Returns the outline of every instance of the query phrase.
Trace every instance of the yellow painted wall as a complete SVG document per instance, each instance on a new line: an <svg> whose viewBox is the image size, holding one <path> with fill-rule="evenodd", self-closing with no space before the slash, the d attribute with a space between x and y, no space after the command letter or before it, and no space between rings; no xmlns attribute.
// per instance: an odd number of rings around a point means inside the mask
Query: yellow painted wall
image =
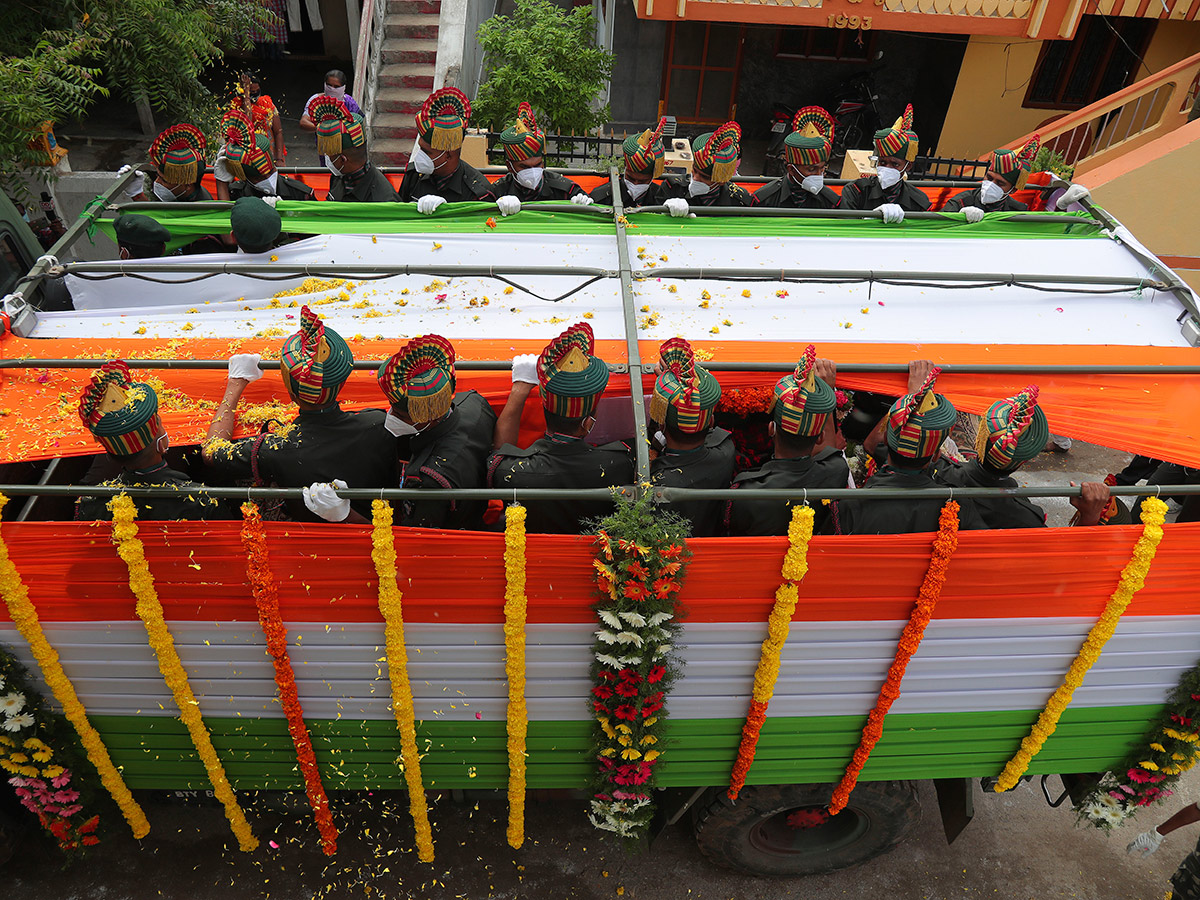
<svg viewBox="0 0 1200 900"><path fill-rule="evenodd" d="M1034 130L1042 121L1067 110L1027 109L1022 106L1042 42L981 35L970 37L936 152L938 156L977 158L993 149ZM1200 50L1200 22L1167 21L1158 23L1145 55L1145 62L1152 71L1158 71ZM1144 68L1140 77L1147 77Z"/></svg>

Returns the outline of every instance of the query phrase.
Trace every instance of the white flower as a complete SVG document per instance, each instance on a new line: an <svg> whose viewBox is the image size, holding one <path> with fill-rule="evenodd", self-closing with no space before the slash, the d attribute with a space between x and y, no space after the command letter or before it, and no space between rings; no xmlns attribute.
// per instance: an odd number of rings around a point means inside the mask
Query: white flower
<svg viewBox="0 0 1200 900"><path fill-rule="evenodd" d="M1112 809L1106 808L1102 814L1103 820L1109 824L1113 825L1117 825L1121 824L1125 817L1124 813L1117 809Z"/></svg>
<svg viewBox="0 0 1200 900"><path fill-rule="evenodd" d="M620 670L624 667L620 660L612 656L604 654L596 654L596 659L603 665L616 670Z"/></svg>
<svg viewBox="0 0 1200 900"><path fill-rule="evenodd" d="M653 659L657 660L669 653L671 649L670 644L659 644L655 649L653 653Z"/></svg>
<svg viewBox="0 0 1200 900"><path fill-rule="evenodd" d="M25 705L26 699L24 695L18 692L12 692L0 698L0 711L7 715L14 716L22 711Z"/></svg>
<svg viewBox="0 0 1200 900"><path fill-rule="evenodd" d="M1094 820L1099 820L1104 817L1106 810L1103 804L1094 801L1089 803L1085 806L1083 811L1088 818Z"/></svg>
<svg viewBox="0 0 1200 900"><path fill-rule="evenodd" d="M631 625L637 627L646 627L647 623L644 617L640 613L629 611L623 611L619 613L621 618Z"/></svg>
<svg viewBox="0 0 1200 900"><path fill-rule="evenodd" d="M30 714L27 713L14 716L6 716L1 727L8 732L15 732L27 727L31 727L34 723L34 717Z"/></svg>
<svg viewBox="0 0 1200 900"><path fill-rule="evenodd" d="M1098 798L1099 802L1105 807L1110 809L1119 808L1121 806L1120 802L1107 793L1103 793Z"/></svg>
<svg viewBox="0 0 1200 900"><path fill-rule="evenodd" d="M619 641L618 635L606 630L595 631L595 633L598 639L607 644L613 644Z"/></svg>
<svg viewBox="0 0 1200 900"><path fill-rule="evenodd" d="M620 668L624 668L630 666L635 666L640 665L642 661L642 656L623 656L619 658Z"/></svg>
<svg viewBox="0 0 1200 900"><path fill-rule="evenodd" d="M656 626L673 618L673 614L665 612L654 613L649 619L647 623L651 626Z"/></svg>
<svg viewBox="0 0 1200 900"><path fill-rule="evenodd" d="M0 678L0 690L4 690L3 689L5 685L5 680L1 675Z"/></svg>
<svg viewBox="0 0 1200 900"><path fill-rule="evenodd" d="M624 631L615 636L621 644L630 644L640 648L643 642L641 636L640 636L632 632Z"/></svg>
<svg viewBox="0 0 1200 900"><path fill-rule="evenodd" d="M598 614L603 622L613 628L619 629L623 627L622 623L617 614L609 610L598 610Z"/></svg>

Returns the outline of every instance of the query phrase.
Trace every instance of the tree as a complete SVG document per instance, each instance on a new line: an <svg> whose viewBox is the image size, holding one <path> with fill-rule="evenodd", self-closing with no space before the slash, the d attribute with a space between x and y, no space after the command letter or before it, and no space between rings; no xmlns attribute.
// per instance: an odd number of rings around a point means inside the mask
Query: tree
<svg viewBox="0 0 1200 900"><path fill-rule="evenodd" d="M472 110L475 120L499 131L513 121L520 101L529 101L538 115L538 124L544 131L565 134L585 134L609 120L609 107L595 107L595 100L611 77L615 57L595 44L595 23L589 7L581 7L566 13L548 0L516 0L516 9L511 15L491 17L478 28L477 36L489 75L480 87Z"/></svg>

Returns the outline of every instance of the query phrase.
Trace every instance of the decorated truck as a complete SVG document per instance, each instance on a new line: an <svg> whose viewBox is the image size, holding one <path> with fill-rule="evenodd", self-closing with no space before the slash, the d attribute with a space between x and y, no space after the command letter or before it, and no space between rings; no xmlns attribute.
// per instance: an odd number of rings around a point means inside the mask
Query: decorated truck
<svg viewBox="0 0 1200 900"><path fill-rule="evenodd" d="M265 254L63 262L71 242L133 210L157 218L176 243L230 229L228 203L135 203L116 209L119 180L6 297L0 342L0 637L76 733L96 775L139 837L153 827L138 802L140 790L209 790L222 802L243 850L258 841L238 801L238 791L306 789L327 853L336 850L336 790L409 790L415 841L425 861L437 853L425 793L478 788L508 791L508 842L524 841L523 810L527 791L569 788L598 828L635 840L690 815L704 855L734 869L761 874L814 873L852 864L893 847L919 818L916 783L932 779L951 840L970 818L980 784L989 792L1029 777L1062 776L1083 819L1109 828L1166 790L1194 761L1200 599L1194 591L1197 524L1163 524L1164 503L1147 493L1188 498L1194 485L1113 489L1133 503L1134 524L958 532L956 501L996 494L998 489L929 489L944 505L939 532L901 535L811 535L812 508L854 495L853 488L756 494L797 503L788 536L692 538L660 505L693 498L738 503L738 492L662 488L649 482L646 405L660 341L684 335L723 386L722 410L751 420L809 344L837 363L837 387L892 397L904 393L908 360L928 357L943 366L937 389L972 414L1033 382L1055 433L1192 467L1200 465L1199 323L1195 295L1105 212L993 214L969 225L960 213L910 214L901 225L884 225L877 212L697 210L694 218L671 218L662 210L532 204L504 218L489 204L448 204L421 216L410 204L277 203L286 232L301 239ZM350 343L356 368L339 398L347 410L385 404L373 372L406 338L436 332L454 342L458 389L479 391L498 410L508 395L513 355L536 352L570 323L589 322L611 376L590 440L627 439L637 459L637 481L619 491L569 491L579 499L612 499L614 513L589 534L526 534L521 502L563 495L552 486L531 490L453 489L445 495L505 506L497 531L450 531L392 526L392 507L417 493L382 485L342 495L375 501L373 525L264 521L253 501L240 521L139 521L133 499L159 491L98 485L86 474L99 451L75 411L82 387L102 362L126 360L134 381L153 386L174 448L201 443L235 352L259 353L269 376L252 383L239 410L238 436L294 411L276 371L282 342L307 304ZM26 733L10 728L1 754L18 778L51 778L18 745ZM77 496L113 496L113 522L72 521ZM268 486L210 488L220 498L257 501L264 505L299 491ZM43 285L65 284L71 308L38 308ZM1078 495L1070 484L1006 490L1025 497ZM540 433L536 401L524 413L526 438Z"/></svg>

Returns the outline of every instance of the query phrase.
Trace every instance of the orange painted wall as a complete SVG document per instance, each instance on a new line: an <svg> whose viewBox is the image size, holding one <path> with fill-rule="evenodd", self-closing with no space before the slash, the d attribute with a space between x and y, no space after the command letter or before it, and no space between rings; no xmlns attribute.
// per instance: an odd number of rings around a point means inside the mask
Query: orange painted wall
<svg viewBox="0 0 1200 900"><path fill-rule="evenodd" d="M938 156L977 158L1015 138L1032 131L1043 121L1064 110L1023 108L1022 104L1040 51L1041 41L973 35L967 47L936 152ZM1200 46L1200 22L1167 21L1158 23L1144 58L1149 71L1156 72L1193 54ZM916 128L920 133L920 113L917 109ZM1147 77L1147 69L1141 69L1140 78Z"/></svg>

